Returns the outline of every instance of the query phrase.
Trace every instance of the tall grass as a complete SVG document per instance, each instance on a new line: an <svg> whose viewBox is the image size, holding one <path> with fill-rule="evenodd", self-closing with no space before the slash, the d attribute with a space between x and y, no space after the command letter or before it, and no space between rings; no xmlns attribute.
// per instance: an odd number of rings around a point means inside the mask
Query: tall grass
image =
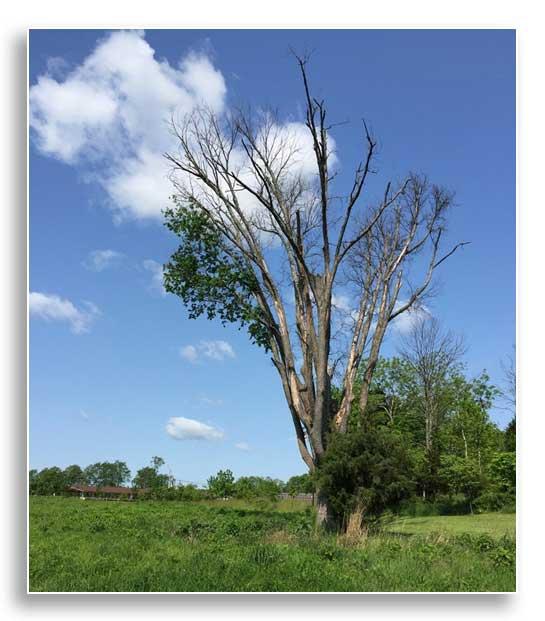
<svg viewBox="0 0 545 621"><path fill-rule="evenodd" d="M440 591L514 591L514 540L510 536L422 534L417 535L382 532L366 537L341 537L315 533L311 508L287 510L286 506L259 508L254 504L153 502L131 503L81 502L77 499L32 497L30 501L30 591Z"/></svg>

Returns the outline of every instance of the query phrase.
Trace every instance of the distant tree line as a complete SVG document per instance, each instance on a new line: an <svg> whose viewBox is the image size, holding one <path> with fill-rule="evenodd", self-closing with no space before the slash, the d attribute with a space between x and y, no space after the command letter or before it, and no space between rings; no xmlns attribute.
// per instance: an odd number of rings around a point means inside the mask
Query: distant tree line
<svg viewBox="0 0 545 621"><path fill-rule="evenodd" d="M56 466L45 468L40 471L33 469L29 471L29 488L30 494L44 495L63 494L69 486L80 485L87 485L99 488L109 486L121 486L130 480L131 473L126 463L118 460L112 462L98 462L83 468L76 464L68 466L64 470Z"/></svg>
<svg viewBox="0 0 545 621"><path fill-rule="evenodd" d="M159 472L166 462L160 457L154 456L151 461L150 465L139 469L131 481L131 473L126 463L121 461L109 462L98 462L83 468L77 465L71 465L64 469L57 467L48 467L39 471L32 469L29 473L29 490L31 495L67 495L69 486L80 485L96 486L100 494L100 489L109 486L122 486L130 484L135 489L146 490L138 497L145 499L179 500L196 500L208 498L218 498L233 497L245 499L263 498L274 499L283 491L292 495L314 492L314 485L309 475L305 474L293 476L286 482L266 477L252 476L245 476L235 479L231 470L220 470L216 475L209 478L207 488L200 488L192 484L178 484L172 476Z"/></svg>

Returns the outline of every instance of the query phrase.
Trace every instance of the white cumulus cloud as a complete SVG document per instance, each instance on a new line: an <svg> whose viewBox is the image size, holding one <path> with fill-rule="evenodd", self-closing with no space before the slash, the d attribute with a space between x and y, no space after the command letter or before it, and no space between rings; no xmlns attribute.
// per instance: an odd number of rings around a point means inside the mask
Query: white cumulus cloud
<svg viewBox="0 0 545 621"><path fill-rule="evenodd" d="M160 219L174 189L169 178L169 167L163 154L177 152L178 143L168 124L173 117L180 120L202 105L220 116L226 113L227 87L223 76L207 54L189 51L175 64L157 57L142 31L116 31L99 40L94 50L78 65L71 68L62 58L51 58L45 71L29 90L30 122L34 143L43 154L77 167L83 179L98 182L104 190L116 222L128 219ZM274 152L273 165L287 183L299 177L310 186L306 195L309 200L311 180L316 177L317 169L311 134L303 123L293 121L279 122L264 114L258 140L266 140ZM253 184L245 150L239 145L234 148L231 158L248 185ZM246 213L261 213L260 204L250 192L240 190L238 198ZM335 140L329 135L329 164L336 168ZM189 182L179 173L177 182L183 186Z"/></svg>
<svg viewBox="0 0 545 621"><path fill-rule="evenodd" d="M166 432L175 439L180 440L196 439L203 440L217 440L222 439L224 435L222 431L214 427L193 419L189 419L184 417L171 417L166 426Z"/></svg>
<svg viewBox="0 0 545 621"><path fill-rule="evenodd" d="M95 250L90 252L84 264L86 268L92 271L100 272L110 267L117 265L124 258L124 254L110 249L103 250Z"/></svg>
<svg viewBox="0 0 545 621"><path fill-rule="evenodd" d="M288 122L282 125L273 125L268 134L267 143L276 145L276 164L279 168L287 171L288 175L295 175L300 176L304 179L310 179L318 174L318 169L312 136L308 128L304 123L296 122ZM332 169L339 163L335 151L335 142L332 136L328 134L328 164Z"/></svg>
<svg viewBox="0 0 545 621"><path fill-rule="evenodd" d="M57 71L61 58L48 65L48 72L40 76L29 90L30 124L36 144L41 152L72 165L89 165L87 172L93 171L91 177L102 185L118 218L160 218L172 189L167 179L167 166L162 154L176 144L167 128L172 114L183 115L202 104L219 113L223 110L226 93L225 79L205 54L188 53L175 67L165 60L156 58L154 49L145 40L143 32L117 31L100 40L92 53L70 71Z"/></svg>
<svg viewBox="0 0 545 621"><path fill-rule="evenodd" d="M212 341L202 340L196 345L189 345L183 346L180 350L181 357L194 364L204 358L217 361L223 361L227 359L231 359L236 357L234 350L230 344L223 340L216 340Z"/></svg>
<svg viewBox="0 0 545 621"><path fill-rule="evenodd" d="M93 304L89 302L84 302L81 308L76 307L71 301L55 295L38 292L31 292L29 295L29 311L31 316L38 317L50 321L63 321L69 324L72 332L76 334L84 333L89 331L92 323L100 313L99 309Z"/></svg>

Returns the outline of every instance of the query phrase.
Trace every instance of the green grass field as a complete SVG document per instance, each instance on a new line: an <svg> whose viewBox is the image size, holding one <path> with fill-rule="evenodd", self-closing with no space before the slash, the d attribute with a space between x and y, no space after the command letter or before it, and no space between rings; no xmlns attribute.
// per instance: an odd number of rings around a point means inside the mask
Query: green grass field
<svg viewBox="0 0 545 621"><path fill-rule="evenodd" d="M473 535L488 535L496 538L506 536L515 537L515 514L489 513L473 515L416 517L412 518L400 518L384 527L386 531L394 534L405 535L428 535L432 533L440 533L446 535L459 535L466 533Z"/></svg>
<svg viewBox="0 0 545 621"><path fill-rule="evenodd" d="M30 590L34 592L49 591L129 591L386 591L513 591L515 587L514 515L495 514L466 516L399 519L384 525L382 531L358 541L313 532L311 511L294 502L249 504L241 501L205 503L151 502L132 503L93 501L65 498L30 497Z"/></svg>

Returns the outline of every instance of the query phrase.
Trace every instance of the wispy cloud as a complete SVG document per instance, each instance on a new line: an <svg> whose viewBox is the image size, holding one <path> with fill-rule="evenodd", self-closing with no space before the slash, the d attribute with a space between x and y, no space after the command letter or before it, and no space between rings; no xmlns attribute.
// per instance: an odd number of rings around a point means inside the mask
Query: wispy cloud
<svg viewBox="0 0 545 621"><path fill-rule="evenodd" d="M186 345L180 349L180 356L186 360L192 363L198 362L199 354L196 347L192 345Z"/></svg>
<svg viewBox="0 0 545 621"><path fill-rule="evenodd" d="M227 359L231 359L236 357L235 353L231 345L227 342L223 340L219 340L209 341L203 340L195 345L190 344L183 346L180 350L181 357L192 363L196 363L202 360L203 358L218 361L223 361Z"/></svg>
<svg viewBox="0 0 545 621"><path fill-rule="evenodd" d="M214 399L209 397L205 395L202 395L199 399L199 401L202 405L210 407L218 407L224 404L222 399Z"/></svg>
<svg viewBox="0 0 545 621"><path fill-rule="evenodd" d="M239 442L234 444L235 448L236 448L243 451L248 451L250 450L250 446L245 442Z"/></svg>
<svg viewBox="0 0 545 621"><path fill-rule="evenodd" d="M166 426L166 432L173 438L179 440L187 440L191 439L206 440L210 441L222 439L225 436L223 432L216 428L196 420L183 417L171 417Z"/></svg>
<svg viewBox="0 0 545 621"><path fill-rule="evenodd" d="M163 283L163 266L159 263L153 260L149 259L144 261L143 261L142 265L145 270L151 273L151 277L150 290L160 293L164 297L166 294Z"/></svg>
<svg viewBox="0 0 545 621"><path fill-rule="evenodd" d="M92 302L83 302L82 307L78 308L69 300L60 297L56 295L37 292L31 292L29 295L29 309L30 315L36 317L49 321L54 321L67 322L70 326L71 331L76 334L81 334L89 331L92 324L100 313L99 309Z"/></svg>
<svg viewBox="0 0 545 621"><path fill-rule="evenodd" d="M393 320L392 325L394 329L401 334L405 334L411 331L418 322L433 317L429 309L423 305L418 306L414 306L401 314ZM406 303L406 301L399 301L396 306L399 307Z"/></svg>
<svg viewBox="0 0 545 621"><path fill-rule="evenodd" d="M341 311L345 313L351 313L353 309L352 308L349 297L343 294L333 294L331 301L332 306Z"/></svg>
<svg viewBox="0 0 545 621"><path fill-rule="evenodd" d="M118 265L124 257L124 254L110 249L103 250L95 250L89 253L83 264L86 268L92 271L99 272L111 267Z"/></svg>
<svg viewBox="0 0 545 621"><path fill-rule="evenodd" d="M203 356L210 359L221 361L227 358L235 358L235 354L231 345L227 342L223 340L217 340L213 341L200 341L199 348Z"/></svg>
<svg viewBox="0 0 545 621"><path fill-rule="evenodd" d="M358 316L358 309L354 308L352 299L348 295L340 293L333 293L331 302L332 304L334 325L336 329L346 330L351 328L357 320Z"/></svg>

